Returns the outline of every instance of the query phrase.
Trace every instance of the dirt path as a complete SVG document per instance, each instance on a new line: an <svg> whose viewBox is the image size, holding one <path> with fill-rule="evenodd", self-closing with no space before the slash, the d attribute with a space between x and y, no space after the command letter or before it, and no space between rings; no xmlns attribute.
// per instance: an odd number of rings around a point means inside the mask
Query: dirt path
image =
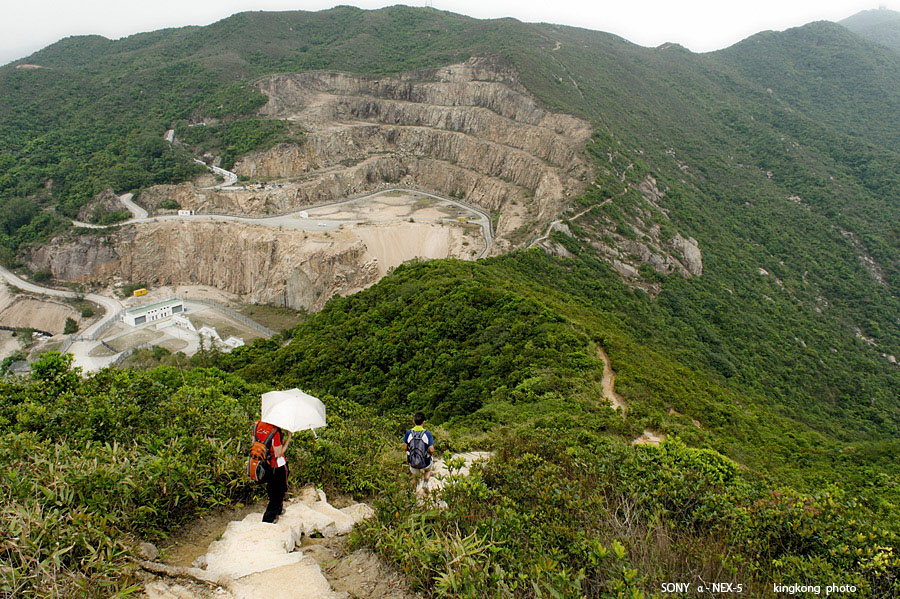
<svg viewBox="0 0 900 599"><path fill-rule="evenodd" d="M604 349L598 345L597 348L599 355L604 364L604 370L601 383L603 398L610 402L612 408L617 410L621 409L621 415L624 421L627 417L627 407L625 401L615 390L615 372L612 368L611 361ZM633 445L646 444L657 445L665 439L665 435L653 431L649 429L645 429L642 435L632 441Z"/></svg>
<svg viewBox="0 0 900 599"><path fill-rule="evenodd" d="M603 348L597 345L598 353L604 364L604 370L601 382L603 397L609 401L614 409L621 409L622 417L625 420L627 413L627 407L622 397L616 392L614 387L615 381L615 373L612 368L611 361Z"/></svg>
<svg viewBox="0 0 900 599"><path fill-rule="evenodd" d="M322 491L307 486L297 498L286 503L284 513L274 525L261 522L263 504L223 510L190 524L178 535L179 540L163 550L164 562L143 561L144 599L267 599L274 597L321 599L346 599L352 597L364 597L368 599L417 599L406 587L405 578L366 548L348 554L345 537L355 524L375 513L367 504L352 504L339 498L334 504L349 503L340 509L333 506ZM490 458L491 452L475 451L451 455L464 463L453 473L466 476L474 462ZM444 458L435 459L431 485L432 491L442 488L451 473ZM416 493L422 494L421 483Z"/></svg>

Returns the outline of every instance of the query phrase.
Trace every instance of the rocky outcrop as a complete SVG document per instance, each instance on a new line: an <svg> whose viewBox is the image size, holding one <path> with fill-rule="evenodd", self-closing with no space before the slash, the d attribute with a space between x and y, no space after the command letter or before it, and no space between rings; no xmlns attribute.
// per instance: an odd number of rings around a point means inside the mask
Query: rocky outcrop
<svg viewBox="0 0 900 599"><path fill-rule="evenodd" d="M671 247L679 253L682 259L681 261L688 272L692 275L697 276L701 275L703 270L702 257L697 241L692 238L683 238L680 234L676 234L670 242Z"/></svg>
<svg viewBox="0 0 900 599"><path fill-rule="evenodd" d="M79 210L77 220L84 222L94 222L96 216L102 215L111 212L128 212L112 188L106 188L95 196L95 197Z"/></svg>

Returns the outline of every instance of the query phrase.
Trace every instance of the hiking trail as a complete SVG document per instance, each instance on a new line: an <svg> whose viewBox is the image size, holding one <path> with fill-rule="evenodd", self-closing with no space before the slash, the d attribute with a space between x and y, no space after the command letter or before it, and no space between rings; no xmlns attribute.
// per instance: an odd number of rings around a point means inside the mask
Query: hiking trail
<svg viewBox="0 0 900 599"><path fill-rule="evenodd" d="M330 503L323 491L306 486L297 497L285 503L284 514L273 524L262 523L262 503L217 517L211 516L203 519L187 530L187 542L166 550L169 563L143 560L137 562L145 572L144 599L347 599L351 597L365 597L369 599L417 599L406 589L404 577L386 565L369 549L361 549L346 555L343 537L359 522L374 515L373 509L365 503L354 503L338 509ZM436 458L430 484L431 492L442 489L450 473L444 458ZM475 451L451 455L465 462L456 474L467 476L474 462L490 458L491 452ZM203 548L204 542L209 542L203 554L193 559ZM416 493L424 496L420 479Z"/></svg>
<svg viewBox="0 0 900 599"><path fill-rule="evenodd" d="M149 561L138 561L139 565L148 572L144 592L146 599L268 599L282 597L301 599L343 599L353 596L363 596L381 599L412 599L413 595L407 592L399 575L392 573L370 551L360 550L348 556L343 555L343 537L359 522L375 514L368 504L357 503L338 509L331 504L321 490L307 487L296 498L286 503L283 514L274 524L262 523L262 511L252 511L241 519L230 521L222 533L191 566L181 566Z"/></svg>
<svg viewBox="0 0 900 599"><path fill-rule="evenodd" d="M598 354L604 365L604 369L601 382L602 392L603 398L609 401L614 410L621 410L623 421L627 416L627 407L625 401L615 390L615 372L612 367L611 361L608 355L602 347L597 345ZM632 441L632 445L647 444L657 445L665 439L665 435L653 431L649 429L645 429L642 435Z"/></svg>

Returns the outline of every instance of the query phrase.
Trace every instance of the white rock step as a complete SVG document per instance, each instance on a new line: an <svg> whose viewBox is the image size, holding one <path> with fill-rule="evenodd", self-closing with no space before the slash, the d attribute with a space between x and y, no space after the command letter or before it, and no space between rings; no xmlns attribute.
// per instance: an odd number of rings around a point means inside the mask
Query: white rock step
<svg viewBox="0 0 900 599"><path fill-rule="evenodd" d="M229 522L220 539L209 544L207 553L196 560L194 565L202 570L226 589L220 596L224 599L346 599L347 593L333 591L315 560L303 554L300 549L302 537L317 534L332 536L348 533L356 523L373 515L375 510L365 504L357 504L341 509L331 506L323 492L311 488L303 490L299 499L286 504L284 514L279 517L276 523L263 523L261 513L253 513L238 521ZM188 599L194 597L188 588L173 581L160 581L146 585L145 596L151 599Z"/></svg>

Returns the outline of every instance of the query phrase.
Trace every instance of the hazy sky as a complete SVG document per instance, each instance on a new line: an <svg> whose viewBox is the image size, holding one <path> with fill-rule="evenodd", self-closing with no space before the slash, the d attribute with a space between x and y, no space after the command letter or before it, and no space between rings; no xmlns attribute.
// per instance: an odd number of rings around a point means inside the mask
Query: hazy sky
<svg viewBox="0 0 900 599"><path fill-rule="evenodd" d="M869 0L580 0L430 0L427 5L480 18L512 16L524 21L540 21L572 25L614 33L641 45L655 46L668 41L677 42L695 51L706 51L725 47L761 30L772 29L780 30L816 20L839 20L864 9L876 8L881 4L900 11L900 0L873 1ZM165 27L208 24L237 12L249 10L320 10L339 4L353 4L362 8L375 8L398 3L373 0L346 1L293 0L0 0L0 65L23 57L63 37L80 34L100 34L112 39ZM403 2L413 6L426 6L426 0Z"/></svg>

